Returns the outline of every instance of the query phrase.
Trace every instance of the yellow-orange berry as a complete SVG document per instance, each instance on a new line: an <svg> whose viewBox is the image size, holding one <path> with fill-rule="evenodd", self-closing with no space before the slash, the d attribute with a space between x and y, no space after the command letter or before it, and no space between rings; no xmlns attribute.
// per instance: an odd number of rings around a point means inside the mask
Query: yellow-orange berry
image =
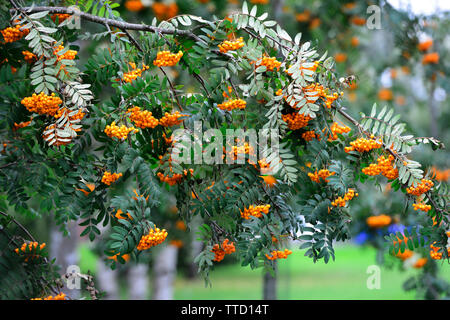
<svg viewBox="0 0 450 320"><path fill-rule="evenodd" d="M387 226L392 223L392 219L390 216L386 215L382 214L384 215L371 216L366 219L366 222L369 227L374 228L381 228Z"/></svg>
<svg viewBox="0 0 450 320"><path fill-rule="evenodd" d="M327 169L322 169L317 172L317 170L313 173L308 173L309 178L313 181L317 183L321 183L320 179L324 179L322 180L328 183L330 181L326 179L329 177L335 174L335 172L331 172Z"/></svg>
<svg viewBox="0 0 450 320"><path fill-rule="evenodd" d="M289 256L288 255L292 254L292 251L288 249L283 250L285 251L276 250L272 251L270 255L267 254L265 255L268 260L285 259Z"/></svg>
<svg viewBox="0 0 450 320"><path fill-rule="evenodd" d="M419 196L429 191L434 185L434 183L430 180L425 179L421 179L421 181L416 187L412 186L406 189L407 193L410 194L417 196Z"/></svg>
<svg viewBox="0 0 450 320"><path fill-rule="evenodd" d="M232 40L226 40L220 44L218 45L220 52L225 53L229 51L233 51L237 50L241 48L245 45L243 38L244 37L242 37Z"/></svg>
<svg viewBox="0 0 450 320"><path fill-rule="evenodd" d="M340 195L338 198L331 202L332 206L337 207L343 207L345 206L347 201L351 200L355 197L359 196L359 194L355 192L355 190L351 188L350 188L344 196L343 199Z"/></svg>
<svg viewBox="0 0 450 320"><path fill-rule="evenodd" d="M262 217L262 214L268 214L270 208L270 204L265 204L267 205L256 205L258 206L251 205L247 208L244 209L244 211L241 211L241 217L247 220L251 218L249 217L252 216L259 218Z"/></svg>
<svg viewBox="0 0 450 320"><path fill-rule="evenodd" d="M175 111L177 112L171 114L167 112L164 115L160 120L159 118L159 123L161 126L168 127L177 125L183 122L185 120L183 119L179 119L183 117L188 117L188 115L182 114L181 115L179 111Z"/></svg>
<svg viewBox="0 0 450 320"><path fill-rule="evenodd" d="M374 140L372 136L371 139L359 138L354 141L350 142L351 147L345 147L345 152L353 151L355 150L359 152L367 152L381 147L382 143L381 139L377 140Z"/></svg>
<svg viewBox="0 0 450 320"><path fill-rule="evenodd" d="M175 66L179 61L183 55L183 54L182 50L177 53L172 53L169 51L161 51L157 53L157 57L156 58L153 62L154 65L160 67L171 66Z"/></svg>
<svg viewBox="0 0 450 320"><path fill-rule="evenodd" d="M21 39L29 33L30 31L29 29L25 29L21 30L22 26L20 25L16 25L13 27L8 27L0 31L3 37L4 41L4 43L11 43L17 41Z"/></svg>
<svg viewBox="0 0 450 320"><path fill-rule="evenodd" d="M142 76L142 72L149 69L149 66L143 64L142 68L136 68L136 64L132 62L129 62L130 67L131 65L132 70L123 74L122 81L127 82L125 83L130 83L137 78Z"/></svg>
<svg viewBox="0 0 450 320"><path fill-rule="evenodd" d="M139 131L140 130L133 127L128 127L124 125L121 125L120 127L116 125L115 121L114 121L110 124L112 125L107 125L104 131L107 135L107 136L111 138L115 137L119 139L120 140L125 140L128 136L129 133L135 133Z"/></svg>
<svg viewBox="0 0 450 320"><path fill-rule="evenodd" d="M154 118L151 111L145 110L141 111L140 107L134 106L133 108L129 108L126 113L130 113L130 120L134 122L137 127L142 128L155 128L159 123L158 119Z"/></svg>
<svg viewBox="0 0 450 320"><path fill-rule="evenodd" d="M112 173L108 171L106 171L103 176L101 182L107 185L110 185L122 176L122 173Z"/></svg>
<svg viewBox="0 0 450 320"><path fill-rule="evenodd" d="M230 99L226 101L225 101L222 103L217 105L218 108L222 110L225 110L230 111L236 109L245 109L246 105L246 101L245 101L241 99Z"/></svg>
<svg viewBox="0 0 450 320"><path fill-rule="evenodd" d="M235 252L235 247L233 242L229 243L229 239L225 239L222 243L221 245L217 244L214 245L211 251L211 252L215 253L215 257L213 261L219 262L223 260L225 255L228 254Z"/></svg>
<svg viewBox="0 0 450 320"><path fill-rule="evenodd" d="M63 101L53 93L49 96L42 92L37 95L33 92L32 96L23 98L21 102L27 109L28 111L40 114L45 114L53 116L56 114L59 109L59 106Z"/></svg>
<svg viewBox="0 0 450 320"><path fill-rule="evenodd" d="M149 230L148 234L142 236L138 245L136 249L140 251L149 249L154 246L161 244L166 238L168 234L166 230L164 229L160 230L159 228L155 228Z"/></svg>
<svg viewBox="0 0 450 320"><path fill-rule="evenodd" d="M311 119L311 117L309 116L305 116L305 115L295 112L290 114L282 115L282 120L286 122L288 124L288 128L292 130L297 130L302 128L308 125L308 123Z"/></svg>

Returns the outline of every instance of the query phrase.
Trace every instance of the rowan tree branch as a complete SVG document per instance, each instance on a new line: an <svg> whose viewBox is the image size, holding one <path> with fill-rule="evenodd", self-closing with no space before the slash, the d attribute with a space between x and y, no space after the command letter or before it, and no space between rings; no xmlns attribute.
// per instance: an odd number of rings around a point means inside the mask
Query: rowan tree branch
<svg viewBox="0 0 450 320"><path fill-rule="evenodd" d="M189 30L180 30L176 29L172 30L170 29L160 28L143 24L138 24L106 18L99 17L82 11L71 8L62 7L40 6L34 7L28 7L18 8L22 11L26 11L28 13L33 13L47 11L51 13L65 14L74 15L88 21L104 25L108 25L114 27L116 27L122 30L129 30L144 31L163 34L184 36L192 39L196 41L205 42L203 40ZM18 10L16 9L10 9L13 10Z"/></svg>

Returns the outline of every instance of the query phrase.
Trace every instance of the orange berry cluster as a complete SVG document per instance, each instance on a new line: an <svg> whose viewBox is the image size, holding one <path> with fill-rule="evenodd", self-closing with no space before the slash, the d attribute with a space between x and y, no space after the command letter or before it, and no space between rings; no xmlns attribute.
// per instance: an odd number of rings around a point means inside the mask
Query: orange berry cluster
<svg viewBox="0 0 450 320"><path fill-rule="evenodd" d="M34 92L31 97L26 97L22 99L21 103L26 107L28 111L33 112L40 114L47 114L53 116L56 114L59 109L59 106L63 101L53 93L49 96L42 92L37 96Z"/></svg>
<svg viewBox="0 0 450 320"><path fill-rule="evenodd" d="M69 14L53 14L51 17L51 18L55 23L57 18L58 18L59 23L61 23L67 19L71 17L71 15Z"/></svg>
<svg viewBox="0 0 450 320"><path fill-rule="evenodd" d="M159 67L170 66L175 66L179 61L183 55L183 54L182 50L177 53L172 53L169 51L161 51L157 53L157 57L156 58L153 62L154 65Z"/></svg>
<svg viewBox="0 0 450 320"><path fill-rule="evenodd" d="M57 61L66 60L74 60L77 53L77 51L73 50L69 50L63 54L62 55L58 55L58 52L62 51L64 48L64 46L63 45L59 45L59 46L55 48L53 52L57 57Z"/></svg>
<svg viewBox="0 0 450 320"><path fill-rule="evenodd" d="M112 125L107 125L104 131L107 135L107 136L111 138L115 137L119 139L120 140L125 140L130 132L135 133L136 133L140 130L133 127L128 127L124 125L121 125L120 127L116 125L115 121L114 121L110 124Z"/></svg>
<svg viewBox="0 0 450 320"><path fill-rule="evenodd" d="M228 93L226 91L223 92L223 97L225 98L229 98L231 97L227 94L229 93L230 95L232 92L232 87L230 86L227 87Z"/></svg>
<svg viewBox="0 0 450 320"><path fill-rule="evenodd" d="M130 66L131 66L132 70L128 72L123 74L123 76L122 80L127 83L130 83L138 77L140 77L142 76L142 72L149 69L149 66L143 64L142 69L140 68L136 68L136 64L132 62L129 62Z"/></svg>
<svg viewBox="0 0 450 320"><path fill-rule="evenodd" d="M21 30L19 29L23 26L19 25L17 25L13 27L8 27L0 31L4 39L4 43L11 43L19 40L23 37L27 35L30 31L29 29L25 29Z"/></svg>
<svg viewBox="0 0 450 320"><path fill-rule="evenodd" d="M432 64L437 64L439 61L439 57L440 59L439 53L435 52L431 52L433 53L428 53L424 55L422 59L422 63L423 65Z"/></svg>
<svg viewBox="0 0 450 320"><path fill-rule="evenodd" d="M156 127L159 123L158 119L152 116L152 112L145 110L141 111L140 107L134 106L133 108L129 108L126 113L131 113L130 118L130 120L134 122L136 126L143 129L146 128L152 128Z"/></svg>
<svg viewBox="0 0 450 320"><path fill-rule="evenodd" d="M26 62L29 63L33 63L36 59L37 61L37 56L33 53L29 51L25 50L23 51L22 52L22 53Z"/></svg>
<svg viewBox="0 0 450 320"><path fill-rule="evenodd" d="M183 176L182 174L172 174L172 176L167 175L166 177L162 172L158 172L157 175L161 182L165 182L171 186L172 186L180 182ZM188 172L185 168L184 173L184 175L187 176L187 172ZM191 174L192 176L193 172L193 169L189 169L189 171Z"/></svg>
<svg viewBox="0 0 450 320"><path fill-rule="evenodd" d="M419 196L429 191L434 185L434 184L431 180L423 179L421 181L416 187L412 186L406 189L407 193L410 194L417 196Z"/></svg>
<svg viewBox="0 0 450 320"><path fill-rule="evenodd" d="M288 125L289 129L293 130L297 130L302 128L308 125L308 123L311 119L311 117L307 116L305 116L296 112L294 112L294 113L282 115L282 120L286 122Z"/></svg>
<svg viewBox="0 0 450 320"><path fill-rule="evenodd" d="M226 101L225 101L222 103L217 105L218 108L222 110L225 110L230 111L236 109L241 109L241 110L246 108L246 101L245 101L241 99L230 99Z"/></svg>
<svg viewBox="0 0 450 320"><path fill-rule="evenodd" d="M46 245L45 243L39 244L38 242L34 241L35 242L23 243L20 249L16 248L14 251L18 254L25 254L26 256L25 260L23 261L27 262L28 260L36 258L40 256L39 253L44 249Z"/></svg>
<svg viewBox="0 0 450 320"><path fill-rule="evenodd" d="M319 138L319 135L316 134L314 130L309 130L311 131L307 131L302 134L302 138L306 141L311 141L316 138Z"/></svg>
<svg viewBox="0 0 450 320"><path fill-rule="evenodd" d="M60 293L54 297L52 295L42 298L34 298L30 300L67 300L66 297L67 296L63 293Z"/></svg>
<svg viewBox="0 0 450 320"><path fill-rule="evenodd" d="M175 1L170 4L166 4L162 2L154 2L152 5L152 9L154 13L158 20L165 20L170 19L176 16L178 13L179 8Z"/></svg>
<svg viewBox="0 0 450 320"><path fill-rule="evenodd" d="M127 0L124 5L128 10L133 12L137 12L145 8L141 0Z"/></svg>
<svg viewBox="0 0 450 320"><path fill-rule="evenodd" d="M176 220L175 227L175 228L179 230L184 231L187 229L186 224L183 222L185 221L179 220L177 222Z"/></svg>
<svg viewBox="0 0 450 320"><path fill-rule="evenodd" d="M382 214L384 215L371 216L366 219L366 222L369 227L374 228L381 228L387 226L392 222L392 218L390 216L386 215Z"/></svg>
<svg viewBox="0 0 450 320"><path fill-rule="evenodd" d="M106 171L103 176L101 182L107 185L110 185L122 176L122 173L112 173L108 171Z"/></svg>
<svg viewBox="0 0 450 320"><path fill-rule="evenodd" d="M247 208L244 209L244 211L240 211L241 215L241 217L247 220L250 219L250 216L253 216L258 218L262 217L262 214L268 214L270 208L270 204L265 204L267 205L261 205L255 206L251 205Z"/></svg>
<svg viewBox="0 0 450 320"><path fill-rule="evenodd" d="M402 253L399 251L395 256L399 258L403 261L407 259L408 259L413 256L413 252L410 250L407 249Z"/></svg>
<svg viewBox="0 0 450 320"><path fill-rule="evenodd" d="M359 196L359 194L355 192L355 190L351 188L350 188L343 198L339 196L339 197L332 202L330 203L335 207L343 207L346 205L346 201L352 200L354 196Z"/></svg>
<svg viewBox="0 0 450 320"><path fill-rule="evenodd" d="M338 99L340 95L336 92L329 94L327 93L328 89L324 88L321 84L317 83L315 83L303 88L304 93L308 100L308 96L309 97L313 99L309 99L308 102L314 103L316 100L315 96L316 97L322 97L324 101L325 105L326 108L330 109L332 105L333 102ZM316 94L312 95L311 94L316 91ZM343 92L341 92L341 95L343 95Z"/></svg>
<svg viewBox="0 0 450 320"><path fill-rule="evenodd" d="M421 202L418 202L413 204L413 207L415 211L420 210L425 212L429 212L427 211L431 210L431 205L427 205Z"/></svg>
<svg viewBox="0 0 450 320"><path fill-rule="evenodd" d="M222 245L216 244L213 247L211 251L215 253L215 257L213 261L219 262L223 260L225 255L228 254L235 252L235 247L233 242L229 243L229 239L225 239L222 243Z"/></svg>
<svg viewBox="0 0 450 320"><path fill-rule="evenodd" d="M132 219L131 215L127 212L125 217L122 210L120 209L118 209L115 215L116 218L120 220L120 219L124 219L128 218L128 219L132 220Z"/></svg>
<svg viewBox="0 0 450 320"><path fill-rule="evenodd" d="M286 249L283 251L275 250L271 252L271 255L265 254L266 258L270 260L282 259L286 259L288 256L288 255L292 254L292 251L288 249Z"/></svg>
<svg viewBox="0 0 450 320"><path fill-rule="evenodd" d="M430 244L430 257L434 260L438 260L442 259L443 255L443 253L442 252L438 252L439 249L440 248L433 245L437 242L432 242L434 243ZM448 255L450 255L450 248L447 249Z"/></svg>
<svg viewBox="0 0 450 320"><path fill-rule="evenodd" d="M328 183L330 181L326 179L329 177L335 174L335 172L331 172L327 169L322 169L318 171L320 172L315 171L315 173L308 173L309 178L313 181L317 183L321 183L320 178L321 178L326 182Z"/></svg>
<svg viewBox="0 0 450 320"><path fill-rule="evenodd" d="M220 52L225 53L229 51L236 50L241 48L244 47L245 43L244 42L243 37L238 38L233 40L225 40L225 41L218 45Z"/></svg>
<svg viewBox="0 0 450 320"><path fill-rule="evenodd" d="M28 126L31 122L31 119L30 121L22 122L21 121L18 125L16 122L14 124L13 131L15 131L21 128Z"/></svg>
<svg viewBox="0 0 450 320"><path fill-rule="evenodd" d="M350 127L346 126L341 126L336 122L335 122L331 125L330 130L331 128L331 133L329 136L328 141L333 141L338 139L338 134L340 134L347 133L351 131Z"/></svg>
<svg viewBox="0 0 450 320"><path fill-rule="evenodd" d="M380 174L380 173L387 178L391 180L397 178L398 176L398 169L394 168L392 164L393 159L395 158L391 155L389 155L388 159L383 156L378 157L376 165L375 163L370 164L369 167L363 168L362 171L365 174L370 176L374 176Z"/></svg>
<svg viewBox="0 0 450 320"><path fill-rule="evenodd" d="M160 120L159 118L159 124L165 127L167 127L177 125L183 122L183 120L178 119L188 115L180 114L180 113L181 112L177 111L176 112L171 114L167 112L164 115Z"/></svg>
<svg viewBox="0 0 450 320"><path fill-rule="evenodd" d="M254 154L254 150L252 146L247 142L243 142L245 143L241 146L232 146L232 151L236 158L240 154Z"/></svg>
<svg viewBox="0 0 450 320"><path fill-rule="evenodd" d="M261 61L259 65L262 66L266 66L266 70L268 71L272 71L276 68L278 72L281 65L281 62L276 60L276 58L274 57L263 57L259 60Z"/></svg>
<svg viewBox="0 0 450 320"><path fill-rule="evenodd" d="M413 266L413 267L418 269L423 267L428 261L428 259L426 258L421 258L416 261L416 262Z"/></svg>
<svg viewBox="0 0 450 320"><path fill-rule="evenodd" d="M382 144L381 140L374 140L373 138L369 139L361 138L359 138L354 141L350 142L351 147L346 147L344 148L345 152L353 151L355 150L359 152L367 152L374 149L381 148Z"/></svg>
<svg viewBox="0 0 450 320"><path fill-rule="evenodd" d="M449 180L450 176L450 169L440 170L434 166L431 168L434 176L435 176L434 179L438 181L445 181Z"/></svg>
<svg viewBox="0 0 450 320"><path fill-rule="evenodd" d="M166 230L164 229L160 230L159 228L154 228L156 229L150 229L148 233L141 238L137 248L138 251L146 250L154 246L161 244L166 238L168 234Z"/></svg>

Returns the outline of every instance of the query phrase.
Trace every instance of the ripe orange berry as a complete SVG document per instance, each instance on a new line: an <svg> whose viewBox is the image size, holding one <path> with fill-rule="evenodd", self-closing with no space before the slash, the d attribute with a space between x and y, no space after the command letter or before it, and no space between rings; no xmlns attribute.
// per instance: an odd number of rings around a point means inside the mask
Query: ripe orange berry
<svg viewBox="0 0 450 320"><path fill-rule="evenodd" d="M434 185L434 183L430 180L425 179L421 179L421 181L416 187L412 186L406 189L407 193L410 194L417 196L419 196L429 191Z"/></svg>
<svg viewBox="0 0 450 320"><path fill-rule="evenodd" d="M103 176L101 182L107 185L110 185L122 176L122 173L112 173L108 171L106 171Z"/></svg>
<svg viewBox="0 0 450 320"><path fill-rule="evenodd" d="M49 96L42 92L37 95L34 92L31 97L26 97L22 99L21 103L26 107L28 111L40 114L46 114L52 116L56 114L59 109L59 106L63 101L53 93Z"/></svg>
<svg viewBox="0 0 450 320"><path fill-rule="evenodd" d="M241 217L247 220L251 218L249 217L252 216L259 218L262 217L262 214L268 214L270 208L270 204L265 204L267 205L259 205L257 206L251 205L247 208L244 209L244 211L241 211Z"/></svg>
<svg viewBox="0 0 450 320"><path fill-rule="evenodd" d="M107 136L111 138L115 137L122 141L126 139L127 138L129 133L136 133L140 130L133 127L128 127L124 125L121 125L120 127L116 125L115 121L114 121L110 124L112 125L107 125L104 131L107 135Z"/></svg>
<svg viewBox="0 0 450 320"><path fill-rule="evenodd" d="M270 255L267 254L265 255L268 260L285 259L289 256L288 255L292 254L292 251L288 249L286 249L283 251L276 250L272 251Z"/></svg>
<svg viewBox="0 0 450 320"><path fill-rule="evenodd" d="M169 51L161 51L157 53L157 57L156 58L153 62L154 65L159 67L168 66L175 66L179 61L183 55L183 54L182 50L177 53L172 53Z"/></svg>
<svg viewBox="0 0 450 320"><path fill-rule="evenodd" d="M149 69L149 66L143 64L142 68L136 68L136 64L132 62L129 62L130 67L131 65L132 70L123 74L122 81L127 82L125 83L130 83L137 78L142 76L142 72Z"/></svg>
<svg viewBox="0 0 450 320"><path fill-rule="evenodd" d="M159 228L155 228L149 230L148 234L142 236L138 245L136 249L140 251L149 249L154 246L161 244L166 238L168 234L166 230L164 229L160 230Z"/></svg>
<svg viewBox="0 0 450 320"><path fill-rule="evenodd" d="M222 243L221 245L217 244L214 245L211 251L215 253L215 257L213 261L219 262L223 260L225 255L228 254L235 252L235 247L233 242L229 243L229 239L225 239Z"/></svg>
<svg viewBox="0 0 450 320"><path fill-rule="evenodd" d="M245 109L246 105L246 101L245 101L241 99L232 99L225 101L222 103L217 105L218 108L222 110L225 110L230 111L236 109Z"/></svg>
<svg viewBox="0 0 450 320"><path fill-rule="evenodd" d="M302 128L308 125L308 123L311 119L311 117L307 116L305 116L296 112L290 114L282 115L282 120L286 122L288 124L288 128L292 130L297 130Z"/></svg>
<svg viewBox="0 0 450 320"><path fill-rule="evenodd" d="M392 223L392 219L390 216L386 215L382 214L384 215L371 216L366 219L366 222L369 227L374 228L381 228L387 226Z"/></svg>
<svg viewBox="0 0 450 320"><path fill-rule="evenodd" d="M0 31L3 37L4 41L3 43L11 43L17 41L21 39L29 33L30 31L29 29L25 29L21 30L22 26L20 25L16 25L13 27L8 27Z"/></svg>
<svg viewBox="0 0 450 320"><path fill-rule="evenodd" d="M320 172L315 171L315 173L308 173L309 178L313 181L317 183L321 183L320 179L323 179L323 181L328 183L329 181L326 179L330 176L334 175L335 173L336 172L331 172L327 169L322 169L318 171Z"/></svg>
<svg viewBox="0 0 450 320"><path fill-rule="evenodd" d="M143 129L146 128L155 128L159 123L158 119L154 118L151 111L145 110L141 111L140 107L134 106L133 108L129 108L126 113L130 113L130 120L134 122L136 126Z"/></svg>
<svg viewBox="0 0 450 320"><path fill-rule="evenodd" d="M167 111L161 119L159 119L159 123L161 126L168 127L177 125L183 122L185 120L183 119L179 119L182 117L188 117L188 115L184 114L180 114L179 110L174 113L170 114Z"/></svg>
<svg viewBox="0 0 450 320"><path fill-rule="evenodd" d="M218 45L220 52L225 53L229 51L234 51L239 49L245 46L245 44L243 38L244 37L242 37L232 40L225 40L225 41Z"/></svg>

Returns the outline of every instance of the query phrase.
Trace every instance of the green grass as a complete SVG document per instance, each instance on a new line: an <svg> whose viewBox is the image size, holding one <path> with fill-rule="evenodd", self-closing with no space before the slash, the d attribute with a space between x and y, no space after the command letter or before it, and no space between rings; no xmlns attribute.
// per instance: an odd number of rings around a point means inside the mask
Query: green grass
<svg viewBox="0 0 450 320"><path fill-rule="evenodd" d="M279 299L359 299L363 300L376 299L415 299L414 292L406 292L402 290L402 284L407 277L419 271L415 270L403 272L381 268L381 288L377 290L369 290L366 285L368 275L366 271L368 266L374 264L375 252L372 248L364 248L353 246L344 246L336 249L336 261L330 261L327 265L322 261L314 264L310 258L303 256L305 250L295 251L285 260L280 260L277 293ZM201 279L190 281L179 277L176 282L175 299L262 299L262 270L252 270L248 268L243 268L238 265L225 265L216 268L211 275L212 287L205 288L204 283Z"/></svg>
<svg viewBox="0 0 450 320"><path fill-rule="evenodd" d="M371 248L346 245L336 247L336 261L331 261L327 264L321 261L314 264L310 258L303 256L304 251L295 250L286 260L279 260L279 268L277 293L279 299L355 299L364 300L375 299L402 300L415 298L415 292L404 292L401 285L410 276L420 272L414 269L403 272L397 269L388 269L381 267L381 289L368 290L366 283L369 274L366 273L367 267L375 263L375 250ZM211 274L212 287L206 287L201 277L191 280L178 276L175 283L175 299L186 299L190 300L201 299L212 300L239 299L262 299L262 269L252 270L248 267L242 267L237 264L219 264ZM86 246L81 246L80 251L82 272L89 270L95 273L96 256L92 254ZM444 265L441 275L450 281L450 274Z"/></svg>

